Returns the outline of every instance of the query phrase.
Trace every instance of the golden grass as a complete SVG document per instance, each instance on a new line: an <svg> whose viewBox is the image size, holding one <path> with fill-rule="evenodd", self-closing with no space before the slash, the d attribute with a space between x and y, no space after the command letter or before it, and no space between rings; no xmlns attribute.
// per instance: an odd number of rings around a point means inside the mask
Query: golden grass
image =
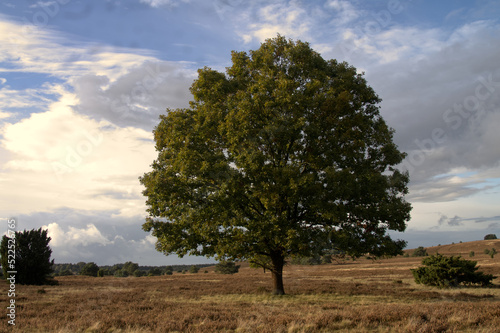
<svg viewBox="0 0 500 333"><path fill-rule="evenodd" d="M219 275L208 269L210 273L180 274L159 277L97 278L76 276L58 277L59 286L17 286L16 311L16 327L9 326L5 315L0 323L0 332L112 332L133 333L156 332L377 332L500 332L500 286L489 288L465 288L445 290L416 285L408 268L419 266L421 258L405 258L400 257L372 262L364 259L340 265L336 264L317 266L287 266L284 273L286 296L271 296L271 275L244 265L236 275ZM475 259L486 272L500 276L500 260L484 255L476 255ZM8 300L7 285L1 283L0 298L5 310Z"/></svg>

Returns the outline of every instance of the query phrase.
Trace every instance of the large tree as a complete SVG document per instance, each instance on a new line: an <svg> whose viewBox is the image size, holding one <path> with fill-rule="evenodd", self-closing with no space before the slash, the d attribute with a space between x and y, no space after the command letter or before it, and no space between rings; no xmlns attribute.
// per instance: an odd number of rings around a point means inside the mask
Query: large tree
<svg viewBox="0 0 500 333"><path fill-rule="evenodd" d="M344 62L325 60L306 43L278 36L263 43L259 49L248 52L232 52L232 66L222 73L206 67L198 71L199 76L190 89L194 97L189 108L168 110L154 131L158 157L140 180L145 187L149 216L143 226L144 231L152 231L157 238L156 249L166 254L215 256L222 260L247 260L272 271L275 294L284 294L282 274L286 259L291 255L310 255L334 248L356 256L367 253L374 255L399 254L405 245L404 241L390 239L387 230L404 231L411 207L403 198L407 191L408 175L394 168L404 157L392 140L393 130L386 125L379 112L379 98L357 70Z"/></svg>

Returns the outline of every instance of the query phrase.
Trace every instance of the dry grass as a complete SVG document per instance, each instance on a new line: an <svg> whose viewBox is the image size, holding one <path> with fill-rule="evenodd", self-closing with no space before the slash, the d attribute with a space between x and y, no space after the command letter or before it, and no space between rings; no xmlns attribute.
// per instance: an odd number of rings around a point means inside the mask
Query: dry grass
<svg viewBox="0 0 500 333"><path fill-rule="evenodd" d="M5 317L0 323L0 332L116 332L131 333L156 332L398 332L500 332L500 288L466 288L451 290L441 290L414 284L409 268L420 265L421 258L405 258L399 257L372 262L365 259L340 265L304 266L287 266L285 272L285 287L288 294L282 297L269 295L271 288L271 275L244 265L238 274L228 276L215 274L211 268L208 273L184 274L157 277L123 278L58 277L59 286L17 286L17 315L15 328L8 325ZM500 261L477 253L474 258L485 272L500 276ZM1 283L0 299L5 308L8 301L6 284Z"/></svg>

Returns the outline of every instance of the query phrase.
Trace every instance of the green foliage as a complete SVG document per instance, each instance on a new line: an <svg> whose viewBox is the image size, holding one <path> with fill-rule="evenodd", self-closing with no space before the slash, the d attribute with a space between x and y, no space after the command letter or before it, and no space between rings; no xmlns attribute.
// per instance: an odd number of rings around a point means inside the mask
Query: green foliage
<svg viewBox="0 0 500 333"><path fill-rule="evenodd" d="M15 232L12 239L3 235L0 247L0 252L4 278L9 277L7 271L18 271L15 275L16 283L32 285L52 284L55 282L48 280L53 271L54 260L50 260L52 251L49 245L51 238L47 236L47 230L37 229L27 230L20 232ZM14 256L9 257L9 254Z"/></svg>
<svg viewBox="0 0 500 333"><path fill-rule="evenodd" d="M133 276L136 277L141 277L146 275L146 272L142 271L138 269L137 269L133 272Z"/></svg>
<svg viewBox="0 0 500 333"><path fill-rule="evenodd" d="M484 236L484 240L490 240L497 239L497 238L496 234L488 234Z"/></svg>
<svg viewBox="0 0 500 333"><path fill-rule="evenodd" d="M475 256L475 252L474 251L470 251L469 253L469 257L474 257Z"/></svg>
<svg viewBox="0 0 500 333"><path fill-rule="evenodd" d="M98 276L99 269L98 265L93 262L90 262L84 265L82 269L79 273L81 275L91 276L96 277Z"/></svg>
<svg viewBox="0 0 500 333"><path fill-rule="evenodd" d="M191 266L189 270L190 273L198 273L199 269L199 267L195 266Z"/></svg>
<svg viewBox="0 0 500 333"><path fill-rule="evenodd" d="M208 68L200 69L191 89L194 99L186 109L169 109L167 115L162 115L154 133L158 157L140 180L145 188L149 216L142 228L157 237L156 249L166 254L215 256L221 258L262 262L280 279L285 259L292 255L313 256L332 248L345 251L354 256L370 253L376 256L400 253L406 242L391 240L387 230L405 231L411 207L404 199L409 177L393 167L401 162L405 156L392 141L393 132L381 117L378 104L381 100L354 67L332 60L325 60L306 43L300 41L294 42L279 36L263 43L259 49L249 52L232 52L232 64L224 74ZM254 260L257 256L267 256L269 261Z"/></svg>
<svg viewBox="0 0 500 333"><path fill-rule="evenodd" d="M448 257L439 254L423 259L422 262L424 266L411 270L415 279L416 283L440 287L456 287L460 285L471 285L478 284L482 286L486 286L491 284L491 280L495 278L493 275L478 272L477 262L463 259L460 256L456 257L454 256Z"/></svg>
<svg viewBox="0 0 500 333"><path fill-rule="evenodd" d="M490 254L490 250L488 249L484 249L483 253L484 251L484 254L489 255Z"/></svg>
<svg viewBox="0 0 500 333"><path fill-rule="evenodd" d="M240 265L236 265L234 262L228 261L220 261L215 267L215 272L222 274L234 274L238 272L240 267Z"/></svg>
<svg viewBox="0 0 500 333"><path fill-rule="evenodd" d="M412 256L415 257L428 256L427 250L422 246L420 246L413 252Z"/></svg>
<svg viewBox="0 0 500 333"><path fill-rule="evenodd" d="M120 270L116 270L113 275L115 276L113 277L128 277L129 275L128 271L127 270L119 269Z"/></svg>
<svg viewBox="0 0 500 333"><path fill-rule="evenodd" d="M100 277L104 277L106 275L106 271L103 269L99 269L97 273L97 276Z"/></svg>
<svg viewBox="0 0 500 333"><path fill-rule="evenodd" d="M155 268L150 269L148 273L148 276L158 276L162 275L162 270L160 268L156 267L153 267ZM167 275L169 271L167 269L166 273Z"/></svg>
<svg viewBox="0 0 500 333"><path fill-rule="evenodd" d="M122 270L127 272L129 276L134 274L135 271L138 270L139 266L137 263L134 263L129 261L124 264L123 265Z"/></svg>

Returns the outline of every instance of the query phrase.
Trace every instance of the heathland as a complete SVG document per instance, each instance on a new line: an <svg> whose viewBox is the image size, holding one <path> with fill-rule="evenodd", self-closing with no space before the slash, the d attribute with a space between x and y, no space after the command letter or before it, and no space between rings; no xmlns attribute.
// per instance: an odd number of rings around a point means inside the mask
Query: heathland
<svg viewBox="0 0 500 333"><path fill-rule="evenodd" d="M419 285L414 282L410 269L420 266L422 257L397 257L373 261L363 258L353 261L312 266L288 265L284 270L285 296L270 296L272 285L270 273L250 267L244 263L236 275L223 275L215 273L213 267L202 269L197 273L176 273L162 276L117 278L111 276L103 277L67 276L57 277L58 286L16 286L16 327L9 325L5 316L0 325L0 332L130 332L334 332L500 332L500 279L493 280L494 285L488 288L470 287L440 289ZM427 248L428 254L460 255L464 258L477 261L481 271L500 277L500 257L484 254L484 249L500 248L500 240L487 240L438 246ZM0 299L5 310L9 301L7 284L1 283Z"/></svg>

